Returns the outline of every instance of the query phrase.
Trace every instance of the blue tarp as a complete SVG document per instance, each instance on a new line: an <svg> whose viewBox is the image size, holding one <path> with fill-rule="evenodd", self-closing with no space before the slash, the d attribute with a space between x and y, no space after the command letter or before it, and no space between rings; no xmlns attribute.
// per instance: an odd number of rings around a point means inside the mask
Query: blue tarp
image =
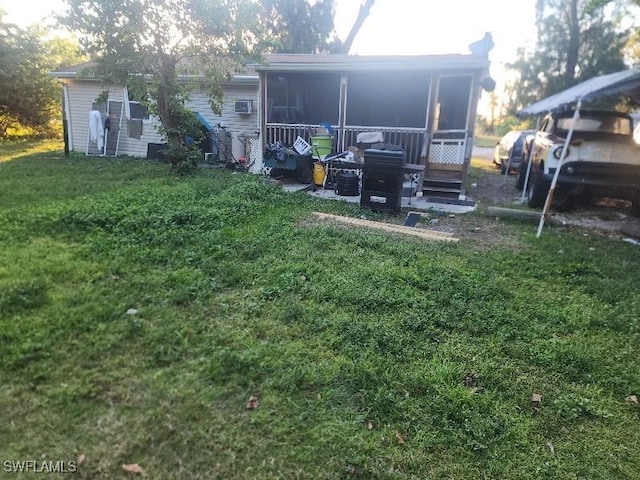
<svg viewBox="0 0 640 480"><path fill-rule="evenodd" d="M196 117L201 124L210 132L213 131L213 128L209 123L200 113L196 112Z"/></svg>

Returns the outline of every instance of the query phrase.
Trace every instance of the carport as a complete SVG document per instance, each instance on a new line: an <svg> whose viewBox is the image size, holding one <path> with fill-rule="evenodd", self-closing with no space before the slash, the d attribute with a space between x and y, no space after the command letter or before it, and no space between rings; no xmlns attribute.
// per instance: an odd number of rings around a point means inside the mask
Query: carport
<svg viewBox="0 0 640 480"><path fill-rule="evenodd" d="M619 72L595 77L528 106L519 112L519 117L536 115L538 119L536 131L538 131L541 116L552 111L575 109L571 126L565 139L562 151L560 165L556 170L540 217L536 237L540 237L545 221L550 209L562 164L566 159L566 153L572 138L575 124L580 115L583 102L589 102L616 95L624 95L635 103L640 103L640 69L634 68ZM530 149L523 195L526 190L531 170L531 163L533 149Z"/></svg>

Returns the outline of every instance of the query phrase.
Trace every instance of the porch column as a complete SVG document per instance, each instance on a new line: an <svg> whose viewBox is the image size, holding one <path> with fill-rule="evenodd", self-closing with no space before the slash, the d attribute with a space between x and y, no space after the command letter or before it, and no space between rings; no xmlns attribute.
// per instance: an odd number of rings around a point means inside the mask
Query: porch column
<svg viewBox="0 0 640 480"><path fill-rule="evenodd" d="M339 107L338 130L339 141L338 142L337 149L339 146L340 150L338 151L344 151L346 147L345 142L345 137L346 115L347 97L347 93L348 77L346 72L342 72L340 80L340 94Z"/></svg>
<svg viewBox="0 0 640 480"><path fill-rule="evenodd" d="M266 79L267 75L265 71L259 72L258 101L258 119L260 136L261 156L265 149L266 143L266 134L267 110L267 81Z"/></svg>
<svg viewBox="0 0 640 480"><path fill-rule="evenodd" d="M437 79L434 83L434 76L432 73L429 78L426 112L425 125L425 133L421 153L420 163L426 165L427 165L428 161L429 149L431 141L431 131L433 127L434 110L433 101L434 98L437 94ZM424 171L422 175L424 177Z"/></svg>
<svg viewBox="0 0 640 480"><path fill-rule="evenodd" d="M484 72L480 74L476 74L472 77L467 118L467 123L466 128L467 132L466 137L466 143L464 163L465 163L462 172L461 198L466 196L467 182L468 175L470 170L474 138L474 130L477 113L477 107L481 93L480 78Z"/></svg>

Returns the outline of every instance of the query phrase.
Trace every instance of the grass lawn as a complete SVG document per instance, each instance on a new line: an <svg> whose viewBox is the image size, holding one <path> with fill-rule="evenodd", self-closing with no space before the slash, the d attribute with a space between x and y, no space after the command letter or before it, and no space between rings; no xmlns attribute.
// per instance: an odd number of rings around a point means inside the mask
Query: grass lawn
<svg viewBox="0 0 640 480"><path fill-rule="evenodd" d="M189 178L172 178L164 165L141 160L65 157L58 151L24 155L0 146L0 312L0 457L4 478L40 478L33 474L9 473L7 461L79 462L74 479L133 478L121 465L138 463L149 479L469 479L640 479L640 409L632 396L640 396L640 304L638 247L592 232L551 228L537 241L532 226L503 221L500 228L512 241L483 245L463 236L456 245L322 224L309 216L314 211L360 216L359 207L286 192L253 176L211 169ZM260 403L253 411L245 408L252 395Z"/></svg>

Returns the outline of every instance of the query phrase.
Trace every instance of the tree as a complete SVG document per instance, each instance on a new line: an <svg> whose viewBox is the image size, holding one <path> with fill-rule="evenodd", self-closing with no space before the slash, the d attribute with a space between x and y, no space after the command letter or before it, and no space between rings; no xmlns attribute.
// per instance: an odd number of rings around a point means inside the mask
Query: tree
<svg viewBox="0 0 640 480"><path fill-rule="evenodd" d="M630 32L621 27L620 18L599 0L536 0L536 21L538 33L538 40L533 53L520 48L517 61L509 66L516 74L514 94L510 101L510 112L514 113L523 106L563 90L571 86L598 75L615 72L625 68L624 57L624 46Z"/></svg>
<svg viewBox="0 0 640 480"><path fill-rule="evenodd" d="M261 24L262 30L261 36L262 40L261 47L264 51L280 53L339 53L348 54L357 35L376 0L365 0L361 6L350 32L344 42L337 37L334 28L335 0L261 0L263 11Z"/></svg>
<svg viewBox="0 0 640 480"><path fill-rule="evenodd" d="M336 44L341 44L334 33L334 0L318 0L312 3L308 0L261 0L263 11L261 25L262 30L260 47L266 52L287 53L326 53L334 49Z"/></svg>
<svg viewBox="0 0 640 480"><path fill-rule="evenodd" d="M161 125L161 132L167 139L170 162L174 169L193 164L199 154L190 145L188 139L200 132L194 114L184 106L190 90L197 87L209 93L212 111L220 113L222 102L222 83L230 78L252 54L252 48L257 42L256 21L258 12L256 4L249 0L66 0L68 11L57 18L60 23L81 35L81 43L94 62L93 74L105 81L128 85L145 95L152 111L157 114ZM184 83L183 78L193 78L192 83Z"/></svg>
<svg viewBox="0 0 640 480"><path fill-rule="evenodd" d="M375 0L366 0L365 3L360 6L357 17L346 39L343 44L339 48L339 53L348 54L352 46L355 39L375 2Z"/></svg>
<svg viewBox="0 0 640 480"><path fill-rule="evenodd" d="M48 30L40 26L33 26L23 29L2 20L2 12L0 12L0 137L6 137L9 128L27 127L37 134L53 135L55 132L51 125L52 119L59 118L59 85L48 73L66 63L80 60L78 48L71 40L58 38L48 39Z"/></svg>

